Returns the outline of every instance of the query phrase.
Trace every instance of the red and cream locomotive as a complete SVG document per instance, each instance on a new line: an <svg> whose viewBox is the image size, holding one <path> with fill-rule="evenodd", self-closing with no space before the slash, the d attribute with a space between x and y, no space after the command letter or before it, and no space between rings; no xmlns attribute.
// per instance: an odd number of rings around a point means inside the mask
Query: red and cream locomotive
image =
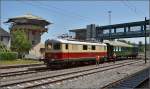
<svg viewBox="0 0 150 89"><path fill-rule="evenodd" d="M72 41L60 39L56 39L58 40L47 40L45 43L45 47L46 49L44 62L49 66L54 65L54 64L57 65L57 64L60 65L66 65L68 63L70 64L80 62L80 63L83 62L94 62L97 55L98 56L101 58L106 57L107 55L107 45L103 43L94 43L88 42Z"/></svg>

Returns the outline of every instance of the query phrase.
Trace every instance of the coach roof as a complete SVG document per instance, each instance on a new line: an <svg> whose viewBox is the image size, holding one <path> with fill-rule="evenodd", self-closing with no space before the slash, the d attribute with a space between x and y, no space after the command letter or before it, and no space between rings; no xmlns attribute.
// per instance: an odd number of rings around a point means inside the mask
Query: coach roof
<svg viewBox="0 0 150 89"><path fill-rule="evenodd" d="M117 46L128 47L132 47L134 46L123 42L118 41L114 41L104 40L104 43L107 43L113 46Z"/></svg>

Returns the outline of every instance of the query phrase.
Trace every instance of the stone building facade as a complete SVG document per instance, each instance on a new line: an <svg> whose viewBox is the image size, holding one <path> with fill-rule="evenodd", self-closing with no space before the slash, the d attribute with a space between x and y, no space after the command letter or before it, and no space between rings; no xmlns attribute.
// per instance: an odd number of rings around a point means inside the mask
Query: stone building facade
<svg viewBox="0 0 150 89"><path fill-rule="evenodd" d="M17 29L18 30L22 30L26 33L26 37L27 36L29 41L30 41L32 45L32 49L29 52L28 57L36 57L34 58L41 57L43 55L40 50L43 49L44 43L43 46L38 46L43 44L41 44L41 37L44 33L48 31L48 27L47 27L50 23L51 25L51 23L47 21L40 17L32 15L33 14L27 14L25 15L16 17L8 19L7 23L11 23L10 28L10 34ZM13 38L12 39L13 41Z"/></svg>

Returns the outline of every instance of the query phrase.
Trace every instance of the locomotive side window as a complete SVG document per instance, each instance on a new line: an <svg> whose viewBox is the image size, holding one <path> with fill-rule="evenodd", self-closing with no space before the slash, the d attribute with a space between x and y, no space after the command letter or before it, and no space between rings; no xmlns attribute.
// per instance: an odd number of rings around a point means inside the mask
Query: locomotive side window
<svg viewBox="0 0 150 89"><path fill-rule="evenodd" d="M87 45L83 45L83 50L87 50Z"/></svg>
<svg viewBox="0 0 150 89"><path fill-rule="evenodd" d="M92 50L95 50L95 45L92 45Z"/></svg>
<svg viewBox="0 0 150 89"><path fill-rule="evenodd" d="M61 48L59 43L57 43L53 45L53 49L55 50L59 50Z"/></svg>
<svg viewBox="0 0 150 89"><path fill-rule="evenodd" d="M66 43L65 48L68 49L68 44L67 45Z"/></svg>
<svg viewBox="0 0 150 89"><path fill-rule="evenodd" d="M107 50L107 48L108 47L104 46L104 50Z"/></svg>

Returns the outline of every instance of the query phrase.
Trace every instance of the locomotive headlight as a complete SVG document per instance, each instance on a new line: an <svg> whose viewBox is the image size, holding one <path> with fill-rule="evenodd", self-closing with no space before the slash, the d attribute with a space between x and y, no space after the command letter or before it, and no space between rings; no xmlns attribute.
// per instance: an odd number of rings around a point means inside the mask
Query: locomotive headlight
<svg viewBox="0 0 150 89"><path fill-rule="evenodd" d="M56 59L51 59L51 61L54 61Z"/></svg>

